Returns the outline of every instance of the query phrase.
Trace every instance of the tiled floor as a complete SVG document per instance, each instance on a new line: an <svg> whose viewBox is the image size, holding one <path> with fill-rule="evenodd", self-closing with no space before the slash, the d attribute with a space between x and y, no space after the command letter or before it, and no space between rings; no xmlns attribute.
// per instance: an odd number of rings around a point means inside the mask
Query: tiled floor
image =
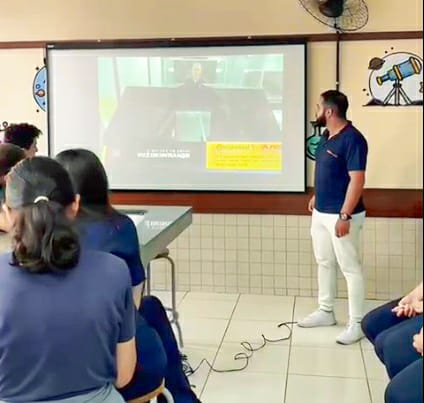
<svg viewBox="0 0 424 403"><path fill-rule="evenodd" d="M384 390L387 383L387 377L384 368L377 359L370 344L366 341L350 346L340 346L335 343L335 337L342 330L347 318L347 301L338 299L336 309L339 325L331 328L303 329L294 326L291 340L269 345L254 354L244 372L214 373L204 364L190 379L203 403L384 403ZM178 293L179 308L185 343L184 352L188 355L190 364L195 368L203 358L209 359L216 369L222 370L241 367L246 360L234 361L234 355L244 350L240 344L243 340L258 346L262 341L262 334L269 339L278 339L288 335L288 330L277 326L279 322L296 320L315 308L315 299L300 297L283 297L228 294L189 293ZM168 306L169 293L157 291L156 295ZM382 301L367 301L367 309L380 305Z"/></svg>

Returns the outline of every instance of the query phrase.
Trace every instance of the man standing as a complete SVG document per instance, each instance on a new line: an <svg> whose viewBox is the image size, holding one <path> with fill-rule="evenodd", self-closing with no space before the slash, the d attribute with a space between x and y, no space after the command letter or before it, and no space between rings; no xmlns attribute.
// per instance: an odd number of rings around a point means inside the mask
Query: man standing
<svg viewBox="0 0 424 403"><path fill-rule="evenodd" d="M336 339L337 343L347 345L357 342L364 337L361 327L365 298L363 273L359 253L359 235L365 219L365 209L362 198L368 149L366 138L345 118L349 105L347 97L339 91L330 90L322 94L317 113L317 123L326 128L316 152L315 193L309 204L309 209L312 213L312 225L311 232L315 257L318 265L319 301L319 309L302 320L298 322L298 326L308 328L335 325L334 302L336 295L337 266L339 266L347 282L350 320L348 326Z"/></svg>

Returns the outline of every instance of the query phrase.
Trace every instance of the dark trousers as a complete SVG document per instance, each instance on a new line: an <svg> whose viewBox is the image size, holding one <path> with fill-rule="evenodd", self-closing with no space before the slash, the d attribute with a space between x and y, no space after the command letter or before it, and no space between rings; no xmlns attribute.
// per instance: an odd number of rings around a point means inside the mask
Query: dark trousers
<svg viewBox="0 0 424 403"><path fill-rule="evenodd" d="M385 397L385 403L423 403L423 360L413 346L413 336L418 333L423 325L423 319L422 315L412 318L398 318L391 310L398 305L399 300L396 300L377 308L366 315L362 322L362 327L365 334L369 341L374 344L376 353L386 367L389 376L391 380L386 390Z"/></svg>
<svg viewBox="0 0 424 403"><path fill-rule="evenodd" d="M197 403L198 401L183 370L181 357L176 339L166 312L160 300L153 296L148 296L143 298L137 317L136 338L138 361L134 377L130 384L120 391L125 400L132 400L145 395L159 387L164 379L166 387L173 396L175 403ZM159 402L163 401L160 396Z"/></svg>
<svg viewBox="0 0 424 403"><path fill-rule="evenodd" d="M399 300L396 300L377 308L366 315L362 322L362 327L366 336L374 346L377 355L386 367L389 377L392 378L410 364L420 358L419 355L413 347L413 336L419 332L423 324L422 315L412 318L397 317L391 310L398 305Z"/></svg>
<svg viewBox="0 0 424 403"><path fill-rule="evenodd" d="M139 311L141 316L143 317L150 327L154 329L160 337L167 359L167 365L165 373L165 384L167 388L173 396L175 403L195 403L200 402L192 390L189 382L183 370L181 355L178 346L177 342L166 312L160 300L153 296L144 297ZM160 397L159 402L164 401Z"/></svg>
<svg viewBox="0 0 424 403"><path fill-rule="evenodd" d="M385 394L385 403L423 403L423 361L421 357L408 366L400 372L392 379L387 388Z"/></svg>
<svg viewBox="0 0 424 403"><path fill-rule="evenodd" d="M398 299L393 301L379 307L369 312L363 319L361 324L364 332L369 341L374 344L376 338L379 334L388 329L400 323L401 323L408 319L403 317L399 318L392 312L392 309L398 305L400 299Z"/></svg>

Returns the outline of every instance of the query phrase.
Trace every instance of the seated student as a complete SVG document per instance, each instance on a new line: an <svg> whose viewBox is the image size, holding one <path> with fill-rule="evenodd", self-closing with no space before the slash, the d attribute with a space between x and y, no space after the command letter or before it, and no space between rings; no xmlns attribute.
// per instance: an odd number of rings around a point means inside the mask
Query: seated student
<svg viewBox="0 0 424 403"><path fill-rule="evenodd" d="M27 158L31 158L35 156L38 151L37 142L38 138L41 134L41 132L38 128L33 125L26 123L21 123L19 124L9 124L4 131L4 143L9 144L13 144L22 148L25 152Z"/></svg>
<svg viewBox="0 0 424 403"><path fill-rule="evenodd" d="M385 364L389 377L392 378L401 370L417 359L419 358L411 343L406 340L412 340L413 336L418 333L423 325L423 285L422 283L407 295L401 299L396 300L382 306L368 313L364 318L362 322L362 328L367 338L374 344L376 352L381 361Z"/></svg>
<svg viewBox="0 0 424 403"><path fill-rule="evenodd" d="M386 389L385 396L385 403L423 403L423 336L423 328L421 328L420 333L413 337L413 346L416 352L418 358L395 375L390 382ZM394 349L388 353L385 355L398 354ZM411 340L404 340L408 343L411 343Z"/></svg>
<svg viewBox="0 0 424 403"><path fill-rule="evenodd" d="M17 164L20 161L26 157L23 149L19 147L12 144L0 144L0 203L4 202L5 184L6 176L9 172L11 168ZM0 231L7 232L11 229L3 211L0 211Z"/></svg>
<svg viewBox="0 0 424 403"><path fill-rule="evenodd" d="M114 386L123 387L129 382L134 372L136 357L134 334L135 316L130 280L125 263L120 259L105 252L85 250L80 244L79 237L72 227L69 220L75 212L75 196L69 176L64 168L54 160L42 156L21 161L11 171L7 177L5 204L3 208L13 227L13 251L0 256L0 401L13 402L25 402L48 401L74 403L91 402L124 402Z"/></svg>
<svg viewBox="0 0 424 403"><path fill-rule="evenodd" d="M386 390L386 403L421 403L423 398L422 389L422 373L423 369L421 357L422 353L423 299L423 285L422 283L404 297L384 305L368 313L362 321L362 328L368 339L374 344L377 355L385 365L391 381Z"/></svg>
<svg viewBox="0 0 424 403"><path fill-rule="evenodd" d="M166 351L165 363L163 375L166 386L172 394L176 403L192 403L199 402L192 390L182 368L181 357L176 340L164 308L159 300L153 296L143 297L139 283L145 279L144 269L140 260L139 245L136 229L132 221L126 216L119 213L110 205L107 176L101 163L94 153L86 150L68 150L61 153L56 157L69 173L73 182L74 188L79 197L80 208L77 218L78 225L84 244L90 248L107 251L121 257L126 261L133 279L134 295L135 304L139 307L140 319L136 336L139 355L139 365L133 380L127 388L121 391L124 397L128 400L141 396L146 391L146 383L154 366L151 361L156 358L157 365L163 365L157 357L157 353L152 350L156 336L160 338L161 347ZM160 373L159 367L155 372ZM144 367L144 371L138 370ZM158 349L158 345L153 348Z"/></svg>

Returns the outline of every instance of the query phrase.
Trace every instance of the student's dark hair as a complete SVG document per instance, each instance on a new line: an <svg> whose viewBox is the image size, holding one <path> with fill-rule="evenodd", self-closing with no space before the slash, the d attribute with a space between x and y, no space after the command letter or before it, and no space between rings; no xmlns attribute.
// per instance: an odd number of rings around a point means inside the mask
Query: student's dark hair
<svg viewBox="0 0 424 403"><path fill-rule="evenodd" d="M0 182L3 177L9 173L9 172L17 163L25 158L25 153L22 148L12 144L0 144Z"/></svg>
<svg viewBox="0 0 424 403"><path fill-rule="evenodd" d="M56 159L66 170L69 174L76 194L80 195L80 218L103 218L117 213L112 207L109 200L109 189L107 175L103 166L100 160L93 152L83 149L70 149L57 154Z"/></svg>
<svg viewBox="0 0 424 403"><path fill-rule="evenodd" d="M321 96L323 103L335 110L335 111L340 118L346 119L347 115L347 111L349 107L349 104L347 96L341 92L337 90L329 90L321 94Z"/></svg>
<svg viewBox="0 0 424 403"><path fill-rule="evenodd" d="M13 144L18 146L24 149L28 150L34 142L41 134L41 130L33 125L26 123L22 123L18 124L9 124L4 131L4 142L9 144Z"/></svg>
<svg viewBox="0 0 424 403"><path fill-rule="evenodd" d="M33 273L65 272L74 268L78 264L80 253L80 246L78 236L67 216L66 208L71 205L75 198L71 181L67 172L58 162L46 157L36 157L19 162L7 175L6 189L6 205L10 208L16 210L16 217L13 229L13 243L12 264Z"/></svg>

